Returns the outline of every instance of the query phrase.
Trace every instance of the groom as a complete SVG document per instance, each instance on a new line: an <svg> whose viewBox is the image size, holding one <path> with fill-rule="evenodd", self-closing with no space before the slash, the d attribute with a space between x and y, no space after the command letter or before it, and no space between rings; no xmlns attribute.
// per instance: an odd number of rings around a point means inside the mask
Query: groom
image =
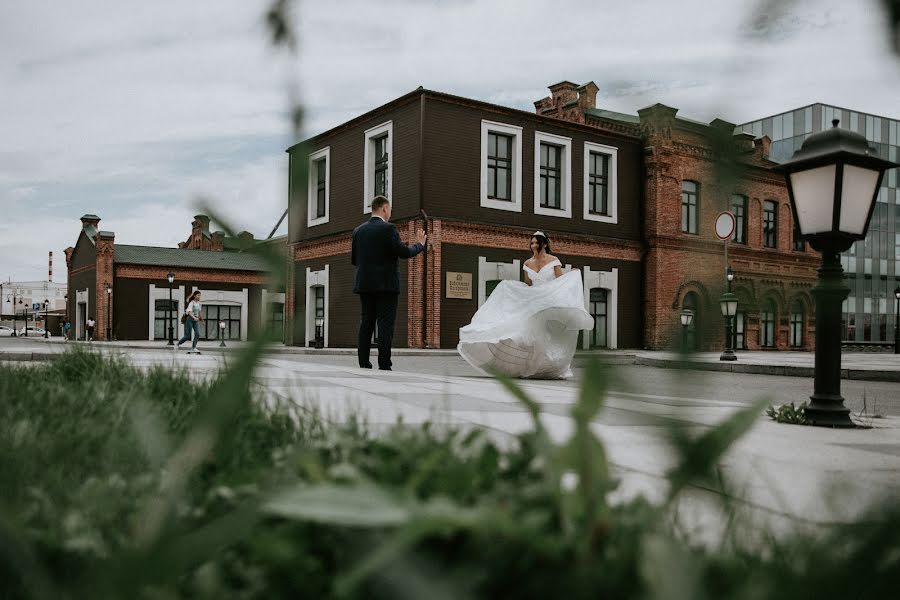
<svg viewBox="0 0 900 600"><path fill-rule="evenodd" d="M371 205L372 217L353 231L352 238L351 261L356 270L353 292L359 294L361 305L361 318L358 335L358 360L361 368L373 368L369 360L371 340L377 322L378 328L378 362L380 370L391 370L391 348L400 286L398 258L410 259L423 251L426 238L424 230L418 230L416 235L417 243L407 246L401 242L397 227L389 222L391 214L391 205L387 198L379 195L374 198Z"/></svg>

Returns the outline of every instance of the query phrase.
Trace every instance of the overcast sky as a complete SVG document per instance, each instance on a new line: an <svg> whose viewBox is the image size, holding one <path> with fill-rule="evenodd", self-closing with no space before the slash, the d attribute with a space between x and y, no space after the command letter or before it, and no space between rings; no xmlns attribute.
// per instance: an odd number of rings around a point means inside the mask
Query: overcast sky
<svg viewBox="0 0 900 600"><path fill-rule="evenodd" d="M54 281L65 281L64 248L75 243L83 213L100 215L102 229L114 231L118 243L173 246L187 237L201 197L240 228L265 238L286 208L286 148L294 142L288 116L290 81L297 82L305 109L304 136L318 133L421 86L527 110L557 81L597 82L599 107L631 113L656 101L678 108L681 115L706 121L718 117L738 123L819 101L895 118L900 117L900 61L890 54L880 6L876 0L841 1L651 0L508 0L337 0L295 3L300 52L296 62L270 48L263 20L269 1L235 0L78 0L0 0L0 280L44 280L48 251L54 251Z"/></svg>

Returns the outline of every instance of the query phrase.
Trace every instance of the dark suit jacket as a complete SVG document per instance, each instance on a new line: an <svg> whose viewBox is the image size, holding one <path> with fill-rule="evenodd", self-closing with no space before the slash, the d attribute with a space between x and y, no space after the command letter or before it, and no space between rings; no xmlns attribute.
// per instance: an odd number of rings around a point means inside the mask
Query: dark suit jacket
<svg viewBox="0 0 900 600"><path fill-rule="evenodd" d="M402 243L396 226L377 217L372 217L369 221L360 225L353 231L352 238L351 261L356 268L353 293L388 292L398 294L400 290L398 258L409 259L424 251L424 246L418 243L408 246Z"/></svg>

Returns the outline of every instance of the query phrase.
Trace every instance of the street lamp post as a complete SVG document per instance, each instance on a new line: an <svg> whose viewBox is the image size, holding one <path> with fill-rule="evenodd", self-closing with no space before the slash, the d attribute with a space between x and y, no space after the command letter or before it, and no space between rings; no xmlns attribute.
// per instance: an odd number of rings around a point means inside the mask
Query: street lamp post
<svg viewBox="0 0 900 600"><path fill-rule="evenodd" d="M726 322L726 345L725 349L720 356L720 361L736 361L737 357L734 352L732 344L732 320L736 313L738 302L737 297L728 289L720 299L720 305L721 311Z"/></svg>
<svg viewBox="0 0 900 600"><path fill-rule="evenodd" d="M45 319L44 320L44 330L45 330L44 334L45 340L49 338L48 315L49 299L45 299L44 304Z"/></svg>
<svg viewBox="0 0 900 600"><path fill-rule="evenodd" d="M693 311L689 309L683 309L680 314L680 320L682 327L682 351L686 353L688 349L687 340L688 329L692 322L693 318Z"/></svg>
<svg viewBox="0 0 900 600"><path fill-rule="evenodd" d="M174 346L174 334L172 308L173 302L172 293L172 289L175 277L174 273L170 271L167 275L167 280L169 284L169 302L167 314L168 330L168 346Z"/></svg>
<svg viewBox="0 0 900 600"><path fill-rule="evenodd" d="M894 353L896 354L900 354L900 286L897 286L894 291L895 299L895 310Z"/></svg>
<svg viewBox="0 0 900 600"><path fill-rule="evenodd" d="M841 348L841 306L850 289L844 284L840 253L847 250L854 242L865 238L883 175L887 169L898 167L897 163L880 158L863 136L837 127L839 120L833 120L833 128L810 136L792 158L775 169L785 175L794 219L802 238L823 255L817 283L811 291L816 302L816 336L814 392L804 414L812 425L839 427L854 427L840 392Z"/></svg>
<svg viewBox="0 0 900 600"><path fill-rule="evenodd" d="M227 324L222 320L218 321L219 334L221 342L220 343L220 347L226 347L224 336L224 331Z"/></svg>
<svg viewBox="0 0 900 600"><path fill-rule="evenodd" d="M107 283L106 289L107 297L107 319L106 340L110 342L112 338L111 333L111 323L112 303L111 305L112 288L111 283Z"/></svg>
<svg viewBox="0 0 900 600"><path fill-rule="evenodd" d="M732 321L731 338L731 348L736 351L738 349L737 342L737 334L736 311ZM729 267L726 273L726 292L732 292L732 284L735 277L735 272Z"/></svg>

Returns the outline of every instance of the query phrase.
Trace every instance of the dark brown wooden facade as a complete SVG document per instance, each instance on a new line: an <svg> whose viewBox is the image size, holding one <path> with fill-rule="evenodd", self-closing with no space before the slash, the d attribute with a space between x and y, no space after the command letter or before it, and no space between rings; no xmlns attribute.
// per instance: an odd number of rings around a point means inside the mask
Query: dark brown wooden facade
<svg viewBox="0 0 900 600"><path fill-rule="evenodd" d="M391 185L392 217L405 240L411 240L415 229L422 226L420 209L428 214L429 249L426 255L401 264L401 281L406 284L400 295L395 346L455 348L460 327L467 324L477 309L484 276L479 277L479 263L509 264L501 278L522 278L521 264L530 256L528 245L532 232L539 229L550 235L554 253L567 265L592 271L594 280L601 276L616 297L615 322L606 344L624 348L641 346L642 246L642 148L640 139L459 97L420 89L289 149L290 163L289 252L293 264L285 313L292 318L287 342L300 346L313 343L313 287L327 286L324 344L331 347L355 347L359 312L358 299L352 294L353 268L349 262L350 233L369 216L364 212L366 131L390 122L392 141ZM485 123L516 127L521 158L516 175L521 181L520 210L491 209L482 203L483 139ZM535 213L535 148L537 132L567 141L567 177L572 193L567 197L568 217ZM616 223L583 219L586 142L615 150ZM309 186L305 179L309 156L328 151L328 222L308 227ZM448 271L472 274L472 299L447 298L445 279Z"/></svg>

